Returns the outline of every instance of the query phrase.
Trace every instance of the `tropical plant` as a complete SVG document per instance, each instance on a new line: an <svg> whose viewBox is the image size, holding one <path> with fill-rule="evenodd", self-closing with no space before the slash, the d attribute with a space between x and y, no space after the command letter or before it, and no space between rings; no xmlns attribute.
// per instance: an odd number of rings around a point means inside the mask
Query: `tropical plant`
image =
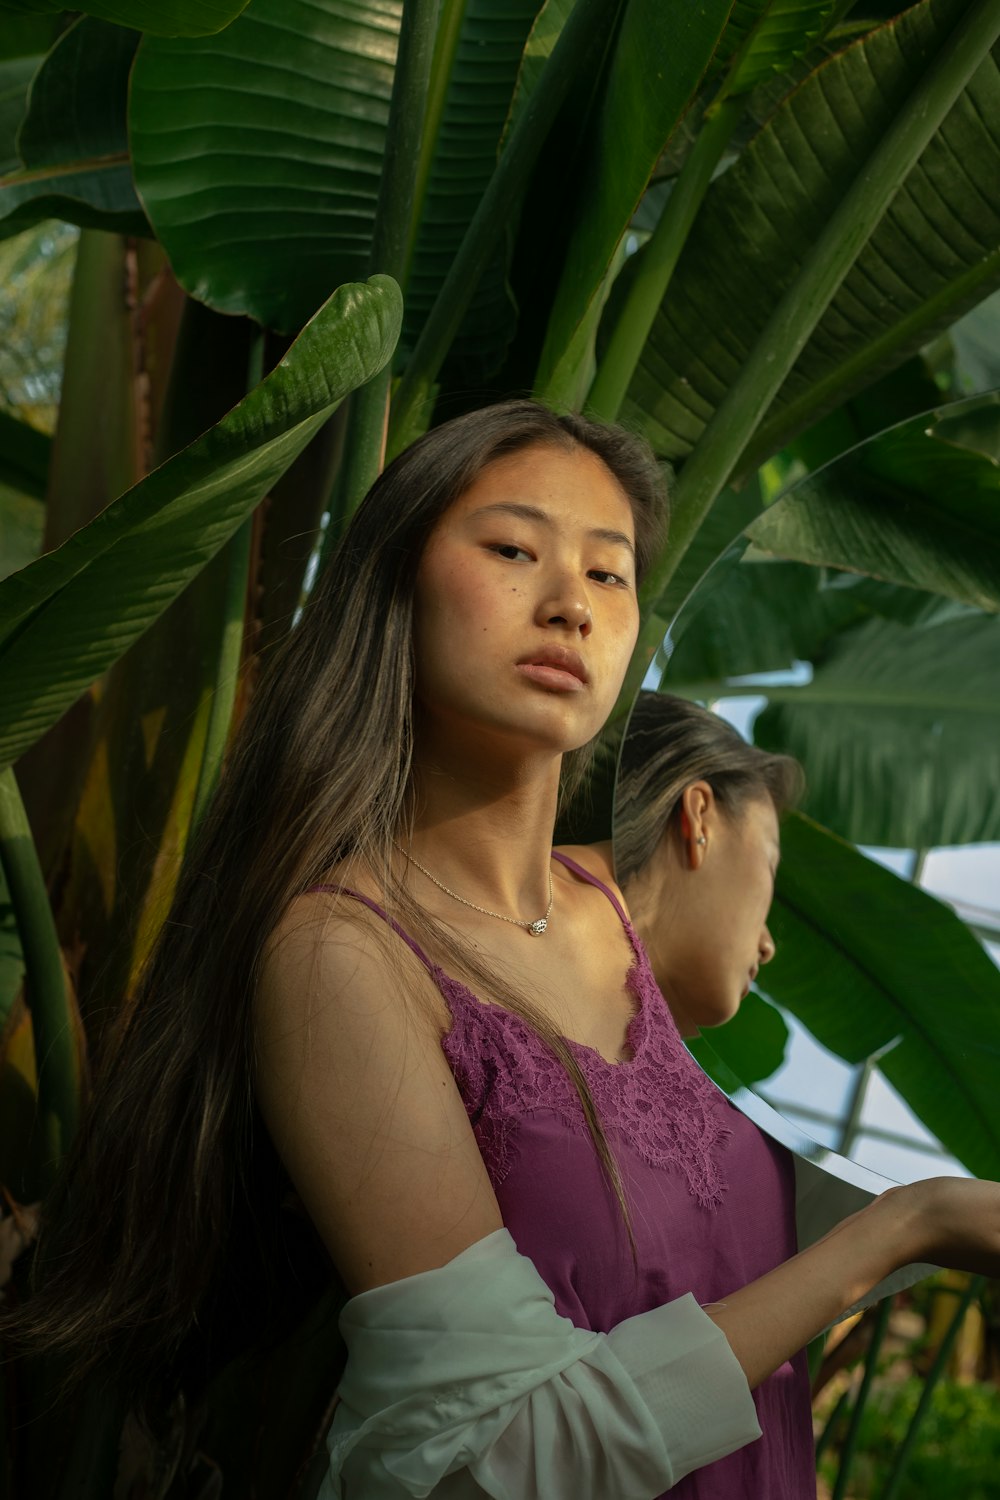
<svg viewBox="0 0 1000 1500"><path fill-rule="evenodd" d="M312 578L383 459L433 422L512 391L629 420L675 472L672 533L643 598L645 626L628 690L641 678L677 602L731 536L752 522L785 479L810 471L875 429L987 385L989 358L940 339L1000 286L1000 14L994 0L925 0L882 19L837 0L707 0L695 7L625 0L104 0L68 21L50 0L0 2L0 234L14 236L55 217L80 226L58 422L51 444L9 413L0 428L0 997L0 1182L21 1206L42 1195L71 1133L106 1018L121 1004L164 911L189 829L206 802L264 653L294 622ZM175 1454L152 1494L207 1494L213 1465L237 1494L308 1494L332 1380L329 1301L279 1352L221 1376L198 1419L165 1413L161 1449ZM910 552L924 571L886 579L871 562L885 526L885 490L872 480L840 534L843 561L882 580L884 619L895 624L908 590L968 601L992 618L1000 593L980 543L995 537L985 492L976 542L948 553L964 491L939 485ZM36 1420L0 1460L47 1494L111 1493L122 1414L93 1398L68 1452ZM45 507L39 557L4 559L25 500ZM22 1416L45 1408L44 1375L23 1373L8 1396ZM920 460L896 453L894 474L918 485ZM805 544L770 539L794 568ZM626 699L598 763L609 767ZM241 1439L250 1422L262 1436L253 1456Z"/></svg>

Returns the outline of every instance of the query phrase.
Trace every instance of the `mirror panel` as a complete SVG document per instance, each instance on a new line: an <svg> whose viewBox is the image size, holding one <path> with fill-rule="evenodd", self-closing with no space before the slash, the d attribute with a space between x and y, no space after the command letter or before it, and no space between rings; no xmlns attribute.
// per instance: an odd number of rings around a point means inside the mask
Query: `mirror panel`
<svg viewBox="0 0 1000 1500"><path fill-rule="evenodd" d="M741 1109L793 1150L860 1187L950 1173L1000 1177L1000 428L1000 397L997 393L952 405L880 434L797 484L752 520L694 586L672 620L643 689L704 703L757 746L798 758L807 777L804 799L782 824L783 854L770 922L777 949L733 1019L687 1040L693 1055ZM620 752L614 811L614 869L626 895L643 859L650 737L633 710Z"/></svg>

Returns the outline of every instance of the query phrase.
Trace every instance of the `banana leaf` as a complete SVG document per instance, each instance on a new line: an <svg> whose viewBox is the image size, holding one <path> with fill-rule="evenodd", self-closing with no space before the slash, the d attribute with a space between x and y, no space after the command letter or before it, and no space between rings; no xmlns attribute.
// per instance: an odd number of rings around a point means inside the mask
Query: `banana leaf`
<svg viewBox="0 0 1000 1500"><path fill-rule="evenodd" d="M684 249L628 392L622 418L641 427L662 455L677 461L689 454L818 236L965 8L956 0L925 0L826 59L786 96L740 158L712 184ZM985 58L894 197L789 374L738 466L747 473L811 423L904 358L1000 284L1000 81L995 54Z"/></svg>
<svg viewBox="0 0 1000 1500"><path fill-rule="evenodd" d="M397 285L378 275L365 284L341 287L314 317L276 369L214 428L163 464L55 550L0 584L0 765L12 761L69 707L79 694L137 639L233 534L349 391L364 383L390 360L399 329L402 305Z"/></svg>

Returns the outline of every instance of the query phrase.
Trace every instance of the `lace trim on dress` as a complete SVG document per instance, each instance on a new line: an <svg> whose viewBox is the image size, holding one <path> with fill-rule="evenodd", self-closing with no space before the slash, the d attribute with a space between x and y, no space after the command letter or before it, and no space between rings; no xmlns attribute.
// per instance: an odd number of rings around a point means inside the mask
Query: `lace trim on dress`
<svg viewBox="0 0 1000 1500"><path fill-rule="evenodd" d="M681 1173L694 1199L705 1208L718 1208L726 1189L719 1161L721 1147L732 1133L728 1101L699 1068L685 1048L632 925L623 920L634 954L625 983L639 1004L627 1027L626 1042L631 1057L613 1064L587 1045L569 1040L586 1077L603 1125L611 1137L618 1132L647 1164L657 1168L670 1167ZM498 1005L483 1002L468 988L433 964L432 973L452 1013L452 1026L441 1043L457 1081L494 1187L503 1182L517 1157L518 1116L537 1110L553 1111L570 1127L588 1133L582 1105L564 1068L525 1021Z"/></svg>

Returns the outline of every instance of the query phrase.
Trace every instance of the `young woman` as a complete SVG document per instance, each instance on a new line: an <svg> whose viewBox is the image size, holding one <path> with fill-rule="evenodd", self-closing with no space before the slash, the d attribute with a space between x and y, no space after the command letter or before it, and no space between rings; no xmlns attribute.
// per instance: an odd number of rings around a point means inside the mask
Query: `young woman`
<svg viewBox="0 0 1000 1500"><path fill-rule="evenodd" d="M801 766L790 756L772 754L750 744L724 719L695 703L667 693L642 692L632 708L622 751L616 785L614 846L594 846L613 866L658 984L683 1037L723 1023L734 1015L760 969L774 956L774 943L767 925L780 851L779 818L800 799L803 782Z"/></svg>
<svg viewBox="0 0 1000 1500"><path fill-rule="evenodd" d="M73 1164L48 1285L35 1307L33 1336L71 1352L79 1371L102 1357L134 1391L179 1363L188 1333L234 1285L233 1256L250 1248L274 1271L274 1225L282 1171L292 1182L350 1295L340 1323L349 1351L331 1436L327 1496L655 1497L664 1494L788 1497L811 1494L810 1421L799 1352L807 1340L896 1266L917 1259L1000 1270L1000 1189L949 1180L888 1194L820 1244L794 1257L783 1163L690 1063L613 885L550 847L561 778L610 713L638 632L637 584L655 543L659 504L656 468L641 445L617 431L516 401L458 418L421 439L376 482L251 709L210 812L188 856L169 919L109 1061Z"/></svg>

